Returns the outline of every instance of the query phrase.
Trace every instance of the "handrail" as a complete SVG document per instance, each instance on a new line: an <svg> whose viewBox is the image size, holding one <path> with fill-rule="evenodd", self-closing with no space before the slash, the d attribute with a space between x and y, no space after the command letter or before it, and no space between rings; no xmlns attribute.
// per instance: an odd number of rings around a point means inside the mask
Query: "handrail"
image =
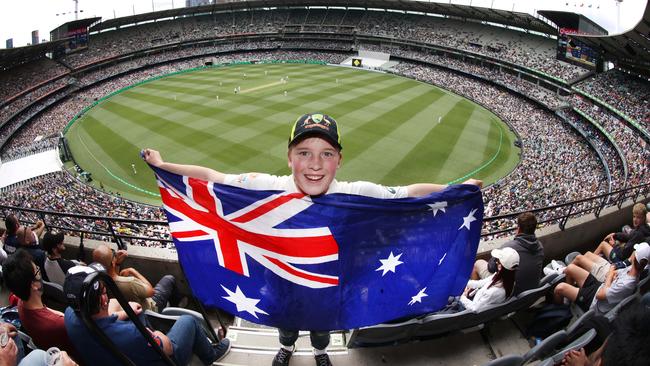
<svg viewBox="0 0 650 366"><path fill-rule="evenodd" d="M571 201L550 206L508 213L484 218L484 229L480 236L484 238L509 232L515 229L514 227L506 229L500 229L493 231L489 231L490 223L501 220L513 219L523 212L529 211L539 216L539 224L558 222L559 230L564 230L569 219L577 217L592 211L598 218L603 208L615 205L620 208L625 200L631 199L636 202L639 197L648 197L650 193L650 182L640 185L620 189L586 198ZM110 229L116 223L128 223L152 226L168 226L167 221L145 220L122 217L112 217L61 212L4 205L0 205L1 217L6 217L9 212L23 212L37 215L49 227L86 234L102 235L112 237L117 244L122 243L126 247L122 239L134 239L155 241L163 243L170 243L171 239L146 237L118 233L111 229L105 232L101 232L86 230L76 227L70 227L63 225L54 225L46 221L47 216L56 217L65 217L105 222ZM566 208L567 212L554 215L553 212ZM591 203L585 207L585 203Z"/></svg>

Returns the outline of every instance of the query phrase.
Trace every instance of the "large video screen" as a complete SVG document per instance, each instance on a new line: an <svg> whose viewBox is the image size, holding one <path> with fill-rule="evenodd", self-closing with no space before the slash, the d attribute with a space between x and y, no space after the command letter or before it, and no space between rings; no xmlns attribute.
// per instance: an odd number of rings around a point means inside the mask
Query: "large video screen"
<svg viewBox="0 0 650 366"><path fill-rule="evenodd" d="M595 68L601 55L598 52L572 36L568 34L561 34L558 36L557 57L560 60L579 65L584 67Z"/></svg>

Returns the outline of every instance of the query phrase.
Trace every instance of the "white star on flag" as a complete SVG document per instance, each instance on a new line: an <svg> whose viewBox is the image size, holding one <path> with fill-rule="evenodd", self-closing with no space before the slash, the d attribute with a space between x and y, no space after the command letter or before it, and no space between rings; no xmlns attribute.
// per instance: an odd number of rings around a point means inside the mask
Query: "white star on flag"
<svg viewBox="0 0 650 366"><path fill-rule="evenodd" d="M394 256L392 252L391 250L389 257L386 259L380 259L380 263L381 261L382 265L374 271L383 271L382 276L383 277L388 271L395 273L395 269L398 265L403 264L403 262L398 260L400 259L400 258L403 253L398 254L400 255Z"/></svg>
<svg viewBox="0 0 650 366"><path fill-rule="evenodd" d="M445 201L440 201L442 202L438 202L431 204L427 204L431 209L433 213L434 218L435 217L439 210L446 213L447 202Z"/></svg>
<svg viewBox="0 0 650 366"><path fill-rule="evenodd" d="M247 298L237 285L235 293L231 291L222 285L221 286L226 292L230 296L223 296L223 298L235 304L238 312L245 311L258 318L257 313L268 315L269 314L255 306L260 302L261 299Z"/></svg>
<svg viewBox="0 0 650 366"><path fill-rule="evenodd" d="M461 228L465 227L468 229L466 230L470 230L470 223L474 221L476 221L476 219L474 216L474 215L477 210L478 209L474 209L465 217L463 217L463 223L459 228L458 230L463 229Z"/></svg>
<svg viewBox="0 0 650 366"><path fill-rule="evenodd" d="M428 296L425 292L425 291L427 288L425 287L416 295L412 297L412 299L408 304L408 305L412 305L417 302L420 303L423 297L427 297Z"/></svg>

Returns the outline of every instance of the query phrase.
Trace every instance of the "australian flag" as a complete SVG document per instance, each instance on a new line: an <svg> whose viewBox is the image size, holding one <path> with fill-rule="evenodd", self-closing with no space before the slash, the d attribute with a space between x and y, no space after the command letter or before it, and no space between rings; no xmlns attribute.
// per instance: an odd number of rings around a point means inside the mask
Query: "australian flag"
<svg viewBox="0 0 650 366"><path fill-rule="evenodd" d="M279 191L248 190L187 177L154 168L178 256L194 294L207 306L220 308L246 320L284 329L315 330L351 329L436 311L446 305L448 297L461 294L470 274L478 245L482 223L483 207L480 189L472 185L453 185L441 192L418 198L380 199L348 194L329 194L317 197Z"/></svg>

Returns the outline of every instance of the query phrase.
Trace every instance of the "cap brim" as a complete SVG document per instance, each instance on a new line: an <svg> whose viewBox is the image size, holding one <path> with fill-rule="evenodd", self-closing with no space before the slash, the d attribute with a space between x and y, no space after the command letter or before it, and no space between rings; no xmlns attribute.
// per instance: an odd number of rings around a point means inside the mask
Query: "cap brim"
<svg viewBox="0 0 650 366"><path fill-rule="evenodd" d="M296 144L309 137L319 137L324 139L328 141L332 146L341 150L342 146L327 133L327 132L316 129L308 131L305 131L297 135L290 141L288 145L291 146Z"/></svg>

